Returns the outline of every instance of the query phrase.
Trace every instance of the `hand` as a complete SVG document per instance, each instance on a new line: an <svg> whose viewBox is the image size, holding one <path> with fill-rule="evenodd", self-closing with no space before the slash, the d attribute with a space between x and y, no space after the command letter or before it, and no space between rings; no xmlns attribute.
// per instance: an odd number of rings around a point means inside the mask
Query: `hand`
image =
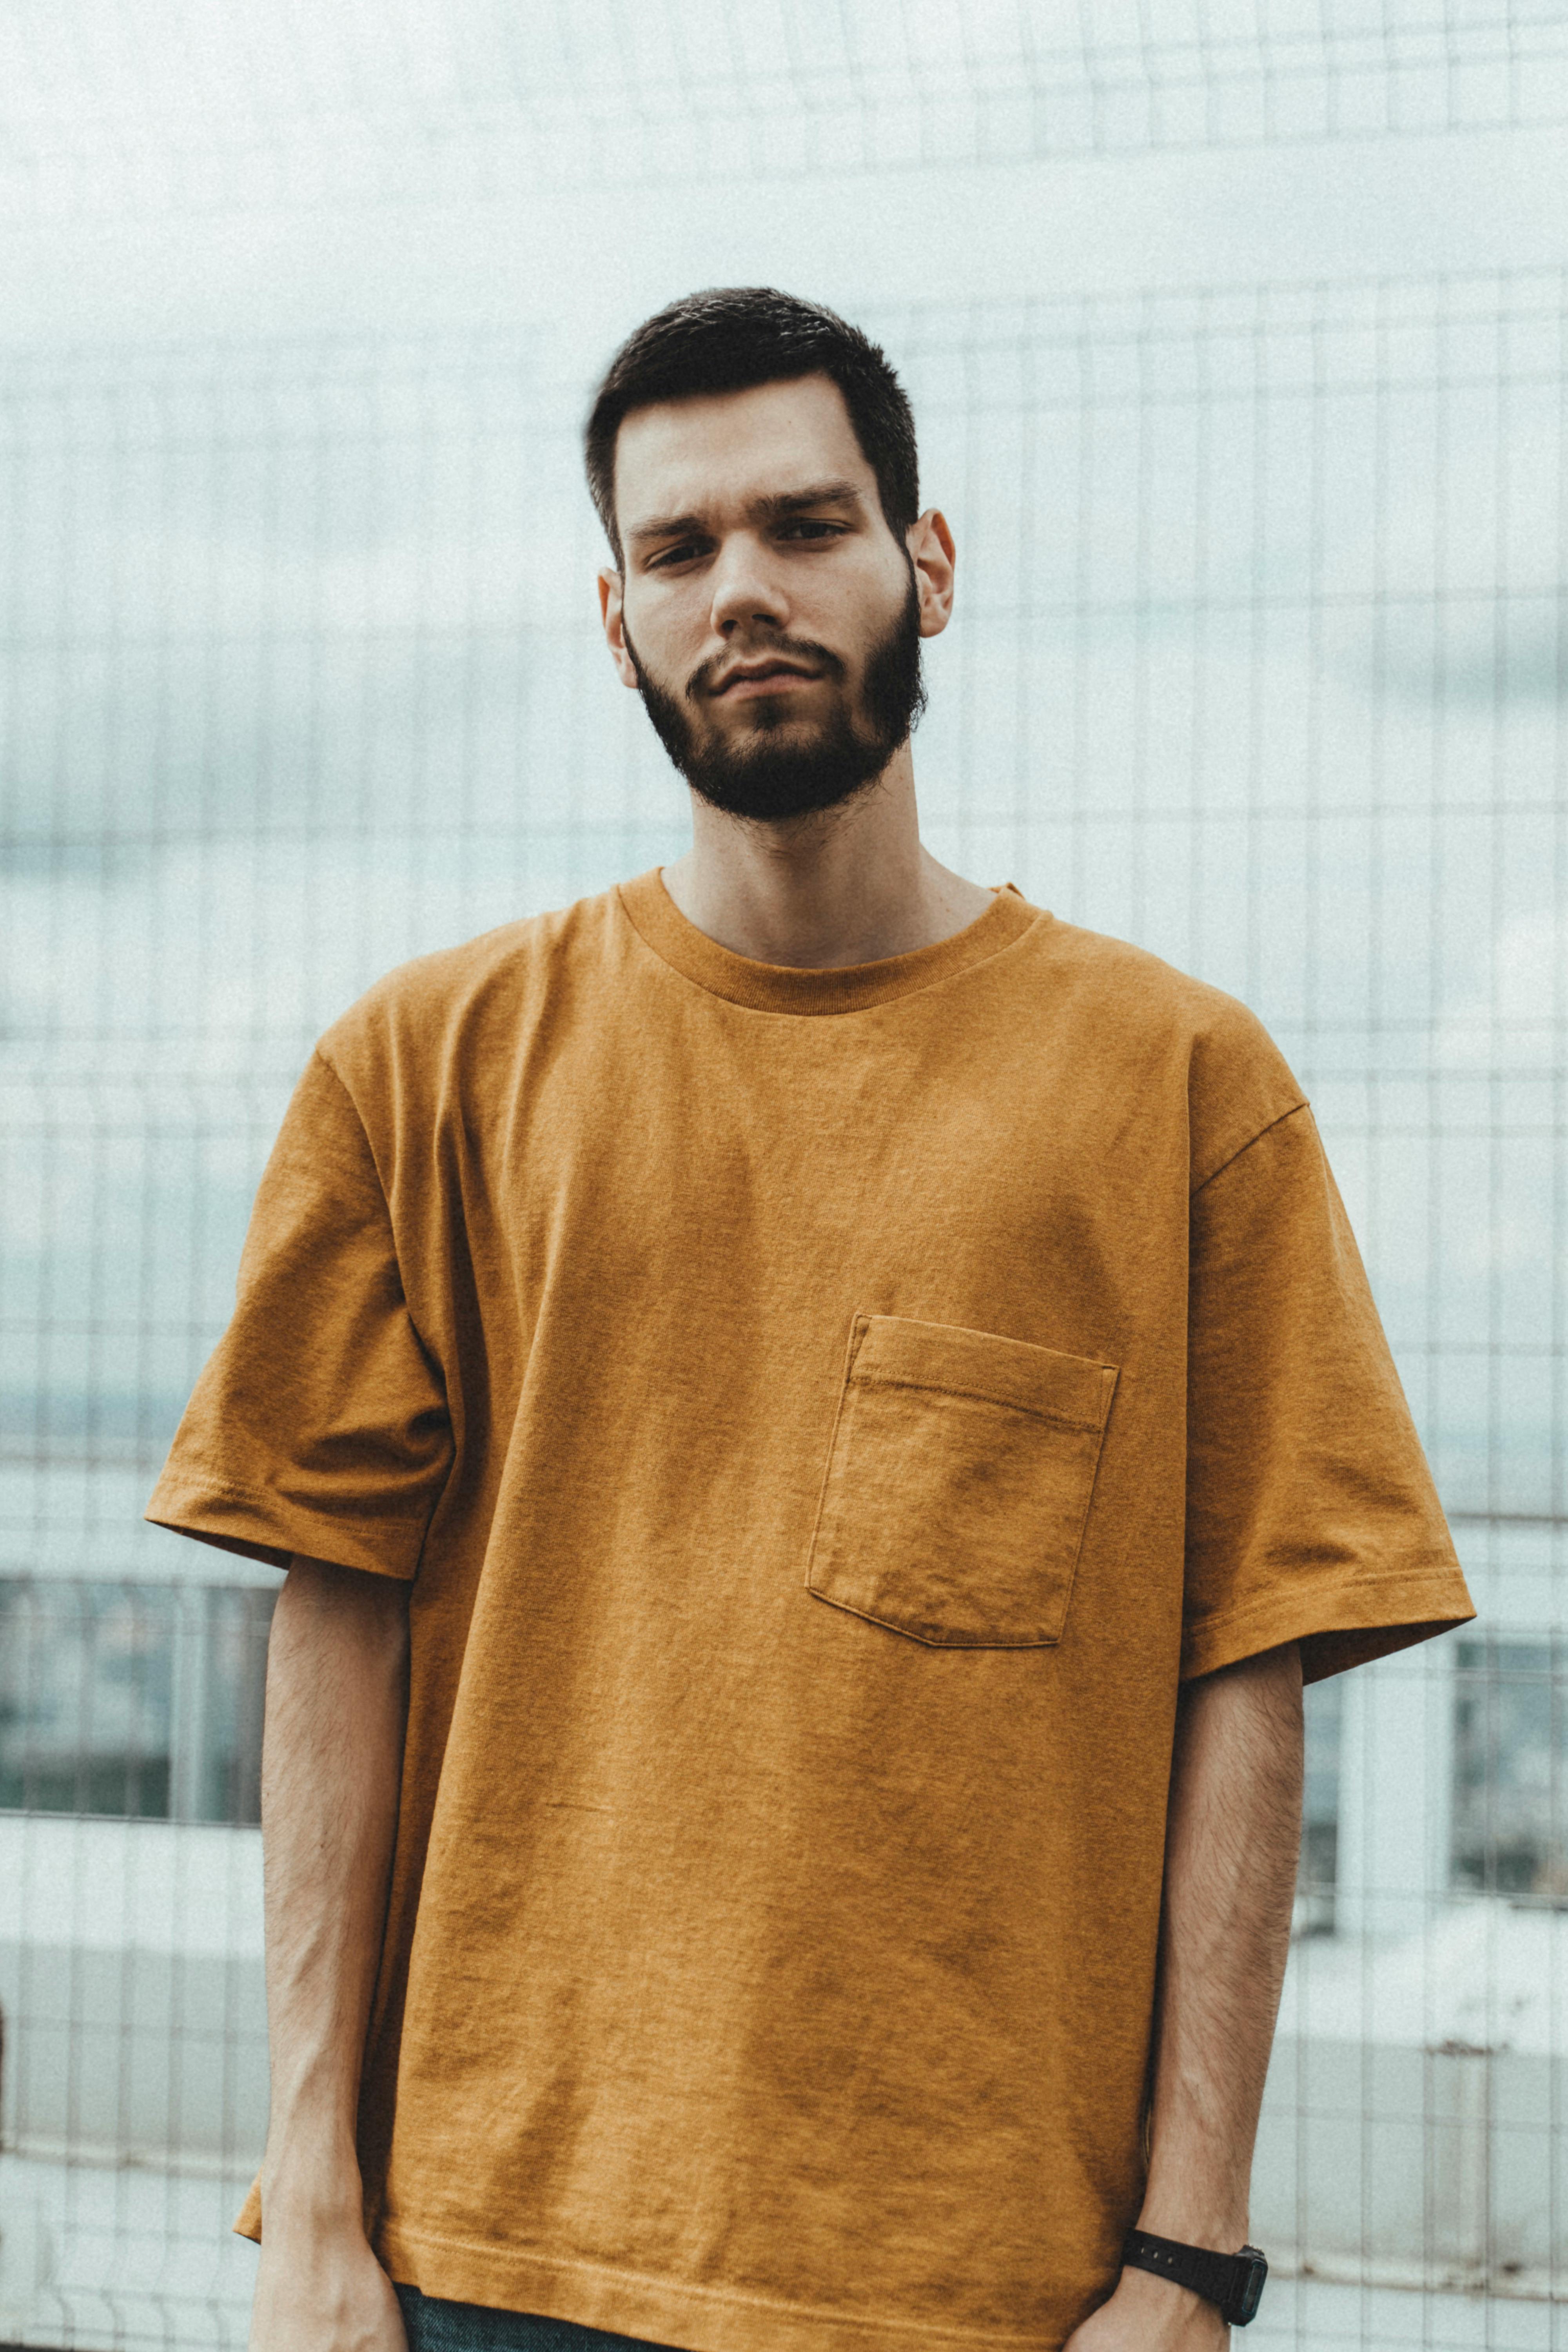
<svg viewBox="0 0 1568 2352"><path fill-rule="evenodd" d="M1217 2305L1169 2280L1131 2268L1125 2271L1114 2294L1075 2329L1065 2344L1062 2352L1226 2352L1231 2332Z"/></svg>
<svg viewBox="0 0 1568 2352"><path fill-rule="evenodd" d="M252 2312L249 2352L408 2352L406 2334L395 2288L361 2231L351 2228L329 2232L275 2230L264 2236Z"/></svg>

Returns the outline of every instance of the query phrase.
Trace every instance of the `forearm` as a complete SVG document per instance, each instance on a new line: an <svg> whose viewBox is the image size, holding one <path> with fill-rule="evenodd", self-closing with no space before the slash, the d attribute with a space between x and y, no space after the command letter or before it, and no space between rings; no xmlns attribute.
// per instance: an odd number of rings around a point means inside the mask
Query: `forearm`
<svg viewBox="0 0 1568 2352"><path fill-rule="evenodd" d="M262 1780L267 1994L272 2107L262 2177L263 2224L359 2222L360 2184L354 2142L361 2062L384 1921L406 1713L407 1590L393 1580L296 1558L277 1605L269 1643Z"/></svg>
<svg viewBox="0 0 1568 2352"><path fill-rule="evenodd" d="M1294 1643L1187 1685L1180 1700L1169 1810L1158 1999L1151 2161L1139 2227L1165 2237L1234 2252L1247 2235L1248 2187L1254 2142L1288 1951L1300 1832L1302 1767L1301 1686L1299 1651Z"/></svg>
<svg viewBox="0 0 1568 2352"><path fill-rule="evenodd" d="M1300 1654L1293 1644L1187 1685L1179 1702L1168 1814L1158 1988L1151 2159L1138 2226L1152 2234L1233 2254L1247 2236L1247 2197L1253 2147L1288 1950L1300 1826L1302 1736ZM1129 2267L1110 2297L1074 2331L1066 2352L1216 2352L1229 2336L1219 2308L1165 2279Z"/></svg>

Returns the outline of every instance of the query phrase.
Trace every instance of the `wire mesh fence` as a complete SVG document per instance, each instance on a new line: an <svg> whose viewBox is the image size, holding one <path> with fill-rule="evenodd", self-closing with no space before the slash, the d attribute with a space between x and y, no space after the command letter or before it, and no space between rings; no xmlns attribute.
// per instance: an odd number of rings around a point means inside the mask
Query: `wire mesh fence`
<svg viewBox="0 0 1568 2352"><path fill-rule="evenodd" d="M962 593L916 749L927 837L940 857L1233 989L1270 1024L1314 1100L1481 1614L1476 1629L1310 1692L1307 1822L1293 1956L1256 2172L1254 2228L1283 2281L1258 2325L1266 2342L1549 2345L1568 2267L1568 821L1564 821L1565 282L1559 271L860 310L915 398L926 490L955 525ZM598 642L591 584L600 552L577 466L584 380L544 320L509 333L387 333L11 356L0 416L0 886L5 891L0 1154L0 2336L49 2347L241 2343L251 2251L224 2237L265 2126L257 1796L260 1680L274 1574L146 1528L138 1515L191 1379L224 1321L249 1194L289 1087L316 1032L388 965L672 856L685 832L678 788ZM946 157L1563 120L1568 55L1554 11L1185 9L1158 1L1065 34L1010 10L867 20L797 12L791 42L737 12L444 11L395 51L356 14L273 21L216 48L190 14L63 11L25 60L10 194L26 205L298 202L482 186L498 162L566 181L595 155L625 177L920 164ZM190 51L177 106L158 108L158 40Z"/></svg>
<svg viewBox="0 0 1568 2352"><path fill-rule="evenodd" d="M216 21L185 0L158 0L133 19L71 0L17 21L9 38L14 142L0 184L17 210L442 201L533 185L612 185L886 172L958 163L1006 163L1067 153L1123 152L1559 123L1568 119L1568 27L1550 0L1113 0L1044 9L1022 0L859 8L831 0L743 8L731 0L548 0L511 12L479 0L316 12L247 5Z"/></svg>

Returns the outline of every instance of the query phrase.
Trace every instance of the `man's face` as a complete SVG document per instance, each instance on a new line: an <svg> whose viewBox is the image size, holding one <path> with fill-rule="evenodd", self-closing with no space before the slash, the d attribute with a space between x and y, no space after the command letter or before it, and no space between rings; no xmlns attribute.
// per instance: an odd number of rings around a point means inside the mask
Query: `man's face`
<svg viewBox="0 0 1568 2352"><path fill-rule="evenodd" d="M839 804L874 781L907 737L922 704L920 654L922 615L913 563L882 516L875 476L859 448L842 395L826 376L814 376L722 395L696 397L634 412L621 426L616 458L616 513L625 552L623 575L601 574L606 622L624 677L641 689L651 721L673 762L702 797L731 814L776 821Z"/></svg>

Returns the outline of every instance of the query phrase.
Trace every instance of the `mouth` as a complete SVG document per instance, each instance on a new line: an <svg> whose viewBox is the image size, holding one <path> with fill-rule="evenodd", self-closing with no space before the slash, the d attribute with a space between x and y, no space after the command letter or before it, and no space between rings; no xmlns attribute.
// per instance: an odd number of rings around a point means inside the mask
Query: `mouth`
<svg viewBox="0 0 1568 2352"><path fill-rule="evenodd" d="M761 694L782 691L799 685L813 682L818 674L782 661L773 661L735 668L713 691L713 698L741 698Z"/></svg>

